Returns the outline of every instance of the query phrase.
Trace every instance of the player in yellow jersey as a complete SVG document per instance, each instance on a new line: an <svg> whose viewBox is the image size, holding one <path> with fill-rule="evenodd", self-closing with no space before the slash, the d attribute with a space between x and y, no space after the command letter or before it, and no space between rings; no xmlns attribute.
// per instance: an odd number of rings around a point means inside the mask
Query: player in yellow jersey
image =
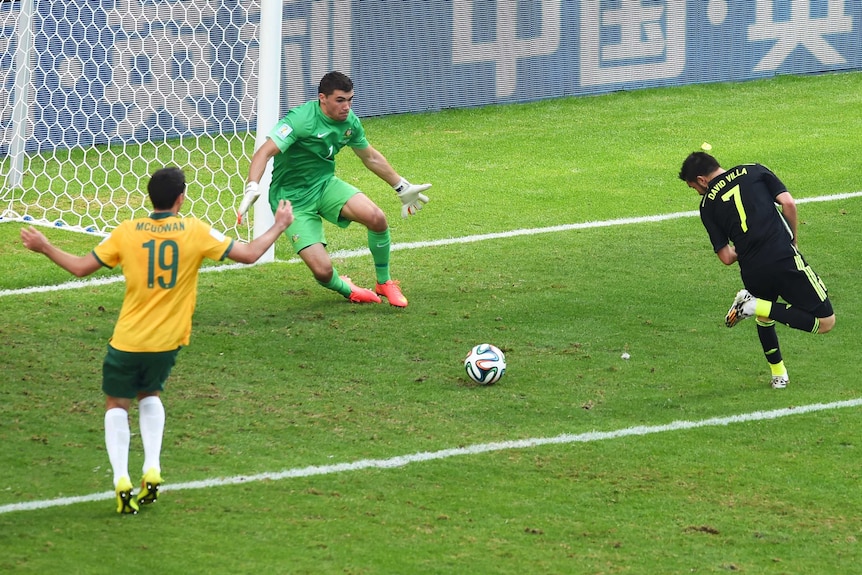
<svg viewBox="0 0 862 575"><path fill-rule="evenodd" d="M275 222L267 232L247 244L234 241L194 217L180 217L178 213L184 202L186 185L184 173L176 166L157 170L148 181L148 194L154 210L149 216L123 222L89 254L77 257L52 245L42 233L32 227L21 229L21 239L26 248L45 255L57 265L78 277L88 276L104 266L110 268L120 265L126 282L123 304L104 360L102 389L106 395L105 444L113 471L118 513L137 513L140 504L155 502L162 481L160 462L165 413L160 396L180 349L189 343L196 298L199 268L205 258L250 263L257 261L294 220L289 201L281 201L275 209ZM138 400L140 430L144 451L143 477L140 491L134 496L128 468L130 441L129 411L134 398Z"/></svg>

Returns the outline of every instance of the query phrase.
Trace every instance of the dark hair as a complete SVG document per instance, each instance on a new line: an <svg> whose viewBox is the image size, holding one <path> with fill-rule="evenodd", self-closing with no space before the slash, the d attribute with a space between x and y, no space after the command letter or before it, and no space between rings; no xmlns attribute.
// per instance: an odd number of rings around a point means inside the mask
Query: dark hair
<svg viewBox="0 0 862 575"><path fill-rule="evenodd" d="M706 176L712 173L720 167L718 161L712 156L705 152L698 151L690 154L684 161L679 174L679 178L686 182L695 182L698 176Z"/></svg>
<svg viewBox="0 0 862 575"><path fill-rule="evenodd" d="M182 170L176 167L167 167L158 170L152 175L147 185L149 197L155 210L168 210L172 208L180 194L184 193L186 186L185 176Z"/></svg>
<svg viewBox="0 0 862 575"><path fill-rule="evenodd" d="M346 75L337 71L330 71L321 78L318 88L318 93L321 93L327 96L332 94L336 90L340 90L348 93L354 89L352 80Z"/></svg>

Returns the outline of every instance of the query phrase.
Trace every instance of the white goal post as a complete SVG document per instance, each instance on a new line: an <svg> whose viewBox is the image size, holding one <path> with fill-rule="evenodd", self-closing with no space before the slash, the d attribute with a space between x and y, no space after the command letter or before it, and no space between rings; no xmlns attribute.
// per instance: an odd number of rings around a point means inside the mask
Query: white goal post
<svg viewBox="0 0 862 575"><path fill-rule="evenodd" d="M283 2L278 0L144 2L140 0L39 2L35 0L0 1L0 196L0 221L18 221L104 235L124 219L146 215L151 210L145 190L149 174L168 164L184 169L188 184L185 213L191 213L243 241L266 230L273 221L265 190L250 217L236 225L236 209L241 199L251 154L279 118ZM272 248L264 258L274 257Z"/></svg>

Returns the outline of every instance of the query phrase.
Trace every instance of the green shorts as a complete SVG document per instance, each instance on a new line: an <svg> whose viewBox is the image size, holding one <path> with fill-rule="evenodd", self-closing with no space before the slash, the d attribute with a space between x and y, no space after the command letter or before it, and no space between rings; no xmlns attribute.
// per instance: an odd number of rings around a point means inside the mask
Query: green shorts
<svg viewBox="0 0 862 575"><path fill-rule="evenodd" d="M311 245L318 243L326 245L326 241L323 225L323 219L341 228L349 227L351 221L341 216L341 210L349 199L361 191L357 188L333 176L323 186L319 193L312 194L310 199L292 202L294 221L287 229L286 234L290 240L295 253Z"/></svg>
<svg viewBox="0 0 862 575"><path fill-rule="evenodd" d="M159 352L128 352L118 350L109 345L103 364L103 378L102 389L106 396L133 399L140 393L149 393L164 390L164 384L168 378L181 347L171 351Z"/></svg>

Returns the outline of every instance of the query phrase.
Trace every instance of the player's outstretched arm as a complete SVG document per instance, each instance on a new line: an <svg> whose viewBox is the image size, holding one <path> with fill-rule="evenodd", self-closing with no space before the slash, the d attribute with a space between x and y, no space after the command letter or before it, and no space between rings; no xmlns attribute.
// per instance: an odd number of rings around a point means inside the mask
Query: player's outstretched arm
<svg viewBox="0 0 862 575"><path fill-rule="evenodd" d="M383 155L370 145L362 149L353 149L354 153L360 158L365 167L392 186L402 203L402 217L405 218L418 212L430 200L423 192L432 186L429 184L416 185L412 184L398 174Z"/></svg>
<svg viewBox="0 0 862 575"><path fill-rule="evenodd" d="M27 228L22 228L20 233L23 245L29 250L43 254L60 267L78 277L84 277L93 273L100 268L101 264L91 252L84 256L76 256L54 247L41 232L31 226Z"/></svg>
<svg viewBox="0 0 862 575"><path fill-rule="evenodd" d="M281 200L274 215L275 222L265 233L248 243L243 243L235 242L227 256L227 257L236 262L249 264L257 261L290 225L294 219L290 202L286 200Z"/></svg>

